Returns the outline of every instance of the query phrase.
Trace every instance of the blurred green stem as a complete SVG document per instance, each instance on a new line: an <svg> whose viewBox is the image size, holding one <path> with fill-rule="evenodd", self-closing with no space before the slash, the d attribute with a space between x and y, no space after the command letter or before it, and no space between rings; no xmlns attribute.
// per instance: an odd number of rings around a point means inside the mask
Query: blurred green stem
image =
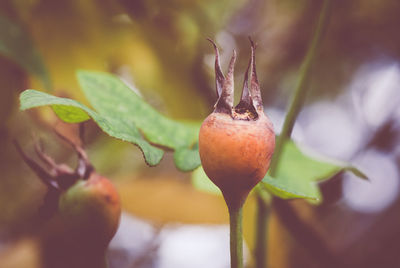
<svg viewBox="0 0 400 268"><path fill-rule="evenodd" d="M230 222L230 244L231 264L231 268L243 268L243 247L242 226L242 206L238 208L229 208Z"/></svg>
<svg viewBox="0 0 400 268"><path fill-rule="evenodd" d="M290 102L281 133L277 139L274 156L271 163L269 173L272 177L276 176L276 172L279 165L279 161L282 154L284 144L291 136L294 124L301 109L308 89L309 89L308 84L311 72L312 66L314 62L329 21L331 11L332 1L330 0L324 0L314 35L304 60L301 65L299 78L293 95ZM260 242L259 240L266 236L267 220L268 214L264 211L268 209L266 204L260 206L260 202L258 202L257 216L256 239L255 251L256 255L256 268L266 268L266 242ZM259 201L263 202L262 198L258 198Z"/></svg>
<svg viewBox="0 0 400 268"><path fill-rule="evenodd" d="M89 254L86 259L82 261L84 262L76 266L79 267L88 267L105 268L109 268L107 254L106 256L106 252L102 253L91 256Z"/></svg>
<svg viewBox="0 0 400 268"><path fill-rule="evenodd" d="M295 90L290 102L281 133L277 139L274 156L272 160L269 173L273 177L276 172L282 152L283 146L287 139L289 139L292 133L293 128L298 115L302 107L309 88L308 84L311 73L312 66L315 60L322 39L326 30L329 21L331 8L331 0L324 0L316 30L309 48L300 68L300 73Z"/></svg>
<svg viewBox="0 0 400 268"><path fill-rule="evenodd" d="M104 256L104 268L109 268L108 261L108 260L107 256Z"/></svg>
<svg viewBox="0 0 400 268"><path fill-rule="evenodd" d="M109 268L108 261L108 259L105 253L104 260L104 266L103 267L105 268Z"/></svg>
<svg viewBox="0 0 400 268"><path fill-rule="evenodd" d="M267 255L266 248L267 250L267 233L268 227L267 229L269 211L268 210L268 206L263 198L258 195L257 198L257 220L256 225L255 250L255 257L256 267L266 267Z"/></svg>

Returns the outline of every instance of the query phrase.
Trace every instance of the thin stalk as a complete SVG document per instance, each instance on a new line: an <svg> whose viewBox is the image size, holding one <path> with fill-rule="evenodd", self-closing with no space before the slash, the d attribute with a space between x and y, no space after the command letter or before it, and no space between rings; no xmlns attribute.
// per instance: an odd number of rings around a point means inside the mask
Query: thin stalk
<svg viewBox="0 0 400 268"><path fill-rule="evenodd" d="M283 146L287 140L291 136L294 124L301 109L308 89L309 89L308 84L311 72L312 66L314 62L329 21L331 11L332 1L330 0L324 0L314 35L300 69L300 75L293 95L290 102L281 133L278 137L273 158L270 166L269 173L272 177L276 176L276 172L279 164L283 149ZM267 220L268 214L261 208L259 202L257 211L256 242L255 248L256 256L256 268L266 268L266 256L265 254L267 250L265 241L264 243L259 242L258 240L263 238L258 233L266 234ZM262 197L258 199L262 202Z"/></svg>
<svg viewBox="0 0 400 268"><path fill-rule="evenodd" d="M256 226L255 249L255 258L256 268L262 268L266 267L267 255L266 249L267 247L266 243L267 243L267 227L266 229L269 214L268 207L265 201L261 196L257 196L257 216L258 214Z"/></svg>
<svg viewBox="0 0 400 268"><path fill-rule="evenodd" d="M306 94L309 89L308 84L311 72L312 66L315 60L319 48L328 24L330 16L332 3L331 0L324 0L323 4L314 35L305 57L300 68L300 74L294 94L292 96L285 119L282 130L277 140L274 156L271 163L270 170L270 175L274 176L276 172L282 152L283 146L287 139L289 139L292 133L293 128L298 115L303 105Z"/></svg>
<svg viewBox="0 0 400 268"><path fill-rule="evenodd" d="M104 253L104 257L103 257L101 262L101 266L98 267L109 268L107 255L105 254Z"/></svg>
<svg viewBox="0 0 400 268"><path fill-rule="evenodd" d="M230 221L230 244L231 264L231 268L243 268L243 247L242 224L242 205L241 207L229 209Z"/></svg>
<svg viewBox="0 0 400 268"><path fill-rule="evenodd" d="M82 259L73 267L88 267L105 268L109 268L108 260L106 252L102 253L101 253L90 255L90 254L86 256L82 256Z"/></svg>

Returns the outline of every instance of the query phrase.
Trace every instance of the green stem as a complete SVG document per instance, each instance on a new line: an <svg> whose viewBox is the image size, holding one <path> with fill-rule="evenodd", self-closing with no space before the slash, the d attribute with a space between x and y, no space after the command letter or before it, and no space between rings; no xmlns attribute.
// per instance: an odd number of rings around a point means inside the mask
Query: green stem
<svg viewBox="0 0 400 268"><path fill-rule="evenodd" d="M295 122L303 104L308 88L309 90L308 84L311 72L312 66L314 62L322 39L329 21L331 11L332 1L330 0L324 0L314 35L304 60L301 65L299 78L287 112L281 133L277 139L274 155L270 166L269 173L272 177L276 176L276 172L279 164L285 142L290 138ZM266 268L266 259L265 254L267 250L265 241L262 243L257 240L264 238L257 233L260 238L256 240L255 250L256 254L256 268ZM257 213L257 231L264 235L268 232L266 230L267 226L267 214L261 206L259 201ZM267 206L264 203L263 208L265 205L265 211ZM262 198L258 200L263 202Z"/></svg>
<svg viewBox="0 0 400 268"><path fill-rule="evenodd" d="M100 267L109 268L108 259L105 253L104 255L104 259L102 263L102 266Z"/></svg>
<svg viewBox="0 0 400 268"><path fill-rule="evenodd" d="M274 176L276 172L282 152L283 146L287 139L289 139L292 133L293 128L298 115L303 105L308 88L309 90L308 84L311 72L312 66L315 60L322 39L326 30L329 21L331 8L331 0L324 0L314 35L305 57L300 68L300 74L294 94L292 96L282 130L277 140L273 159L272 160L269 172L271 176Z"/></svg>
<svg viewBox="0 0 400 268"><path fill-rule="evenodd" d="M265 201L261 196L257 196L257 221L256 226L255 249L255 262L256 268L266 268L267 254L266 250L267 246L266 244L267 242L267 227L266 229L269 214L268 207Z"/></svg>
<svg viewBox="0 0 400 268"><path fill-rule="evenodd" d="M229 209L230 221L230 244L231 264L231 268L243 268L243 247L242 226L242 206L238 208L233 208Z"/></svg>
<svg viewBox="0 0 400 268"><path fill-rule="evenodd" d="M83 257L81 261L82 262L78 264L77 263L75 267L90 267L103 268L107 268L109 267L108 263L108 259L106 255L106 252L103 253L95 254L91 255L87 255L85 259L83 255Z"/></svg>

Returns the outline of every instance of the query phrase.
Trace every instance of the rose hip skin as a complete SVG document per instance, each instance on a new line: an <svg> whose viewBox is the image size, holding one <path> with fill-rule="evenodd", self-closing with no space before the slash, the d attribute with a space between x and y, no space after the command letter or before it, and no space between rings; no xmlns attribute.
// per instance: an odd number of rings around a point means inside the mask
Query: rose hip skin
<svg viewBox="0 0 400 268"><path fill-rule="evenodd" d="M24 153L16 141L15 146L25 161L48 188L43 204L39 210L39 217L49 222L53 220L60 229L44 240L44 246L49 254L44 267L57 267L61 268L68 267L105 267L104 256L108 245L118 228L121 212L121 206L117 190L108 179L98 174L90 163L86 154L82 147L58 133L57 134L71 145L78 154L78 165L75 170L64 164L57 164L51 157L44 153L39 143L35 145L36 152L47 168L44 168Z"/></svg>
<svg viewBox="0 0 400 268"><path fill-rule="evenodd" d="M200 157L205 173L221 190L228 206L231 209L237 209L241 207L250 191L266 175L275 146L275 136L272 124L263 111L260 90L256 75L254 55L255 46L252 41L252 56L246 73L241 100L237 106L233 109L233 68L236 56L235 51L230 64L226 78L220 69L218 49L213 42L217 58L215 62L217 95L219 96L214 112L207 117L200 128L199 139L199 149ZM248 85L248 72L252 67L250 89Z"/></svg>
<svg viewBox="0 0 400 268"><path fill-rule="evenodd" d="M112 183L106 178L101 176L93 171L87 180L79 180L60 196L59 205L59 212L67 229L71 232L72 236L78 236L81 244L105 249L116 232L119 224L121 209L118 193Z"/></svg>
<svg viewBox="0 0 400 268"><path fill-rule="evenodd" d="M209 178L221 189L227 202L235 206L242 204L250 191L265 175L269 167L270 161L274 147L274 135L271 124L267 117L262 116L255 121L236 120L227 114L219 113L213 113L205 119L200 130L199 142L200 156L204 169Z"/></svg>

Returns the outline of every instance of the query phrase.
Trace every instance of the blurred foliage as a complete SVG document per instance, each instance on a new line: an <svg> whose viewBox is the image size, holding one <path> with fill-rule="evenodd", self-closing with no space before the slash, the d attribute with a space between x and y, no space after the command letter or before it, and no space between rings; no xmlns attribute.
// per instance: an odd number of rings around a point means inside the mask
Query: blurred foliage
<svg viewBox="0 0 400 268"><path fill-rule="evenodd" d="M314 154L314 156L304 153L294 142L290 140L285 145L275 177L271 177L268 173L263 179L260 191L263 187L271 194L284 199L301 198L309 199L314 203L319 203L323 201L321 195L317 182L326 180L341 172L348 171L352 172L361 178L366 179L368 178L356 168L348 164L339 162L334 160L330 160ZM220 194L219 190L208 178L201 167L193 172L192 177L192 182L196 188L209 193Z"/></svg>
<svg viewBox="0 0 400 268"><path fill-rule="evenodd" d="M103 0L99 1L57 0L2 0L0 4L1 16L16 25L29 36L28 44L33 44L35 53L41 56L40 61L46 65L56 96L76 99L85 106L89 105L75 77L76 69L88 69L112 73L123 79L134 91L158 111L172 119L200 120L210 111L215 100L212 59L212 49L206 41L206 37L215 38L221 48L222 65L226 65L232 48L236 47L239 53L236 73L244 73L249 52L247 38L249 34L258 44L257 57L259 78L265 102L270 106L284 108L294 86L298 68L307 48L322 0L296 0L187 1ZM44 190L41 184L21 161L10 142L15 137L29 149L32 143L31 131L46 141L46 148L60 162L73 163L75 159L68 147L58 145L50 131L55 126L69 132L70 127L60 124L49 109L38 109L23 113L18 112L17 92L27 88L46 89L36 73L3 52L0 57L0 144L2 148L0 166L2 177L0 181L0 241L31 229L31 221L43 198ZM188 176L177 172L172 159L193 159L187 155L196 154L196 145L174 155L166 153L160 165L149 170L144 164L139 150L103 135L94 124L86 123L87 127L87 145L90 156L100 171L114 179L119 186L125 209L136 214L153 220L220 223L228 220L221 217L224 211L222 198L197 192L187 182ZM331 23L312 74L308 103L337 95L346 89L355 72L366 62L398 62L400 57L398 27L400 23L400 2L396 0L349 1L339 0L334 3ZM304 257L304 248L295 256L292 236L282 229L282 224L272 215L270 234L270 266L289 267L294 263L312 267L312 261ZM245 212L245 235L250 242L253 237L253 210ZM308 220L315 223L315 228L320 231L321 217L317 217L303 206L298 206L299 214L309 216ZM370 258L386 258L386 254L366 254L361 249L363 262L367 265ZM347 224L342 214L336 213L325 221ZM366 241L364 245L375 245L376 241ZM325 215L332 212L325 205ZM339 248L350 255L353 251ZM347 238L339 235L345 243ZM380 228L383 232L391 228ZM193 214L194 207L199 213Z"/></svg>
<svg viewBox="0 0 400 268"><path fill-rule="evenodd" d="M36 91L32 90L24 91L21 95L21 107L23 110L44 105L51 105L56 114L66 122L77 123L89 120L88 113L105 132L114 137L134 143L142 150L146 161L149 165L155 165L159 163L163 154L161 150L150 145L141 135L136 127L140 129L146 139L154 144L175 150L179 153L182 149L186 151L188 147L193 145L196 140L199 127L198 124L180 123L169 119L161 115L145 102L123 83L118 79L109 74L80 71L78 75L82 88L93 107L96 109L97 113L77 102L69 99L60 98ZM193 166L192 162L194 162L195 167L199 165L198 157L192 154L190 158L186 157L175 158L178 166L188 169L185 164L186 160L190 162L189 165Z"/></svg>
<svg viewBox="0 0 400 268"><path fill-rule="evenodd" d="M186 171L192 170L200 165L199 155L197 146L192 149L188 148L196 142L199 129L199 124L184 124L166 118L153 109L123 83L118 79L109 74L80 71L78 77L83 90L96 112L73 100L53 96L33 90L27 90L22 93L20 98L22 110L47 105L51 105L56 114L63 120L70 123L79 123L89 119L88 114L107 133L112 136L136 144L142 151L146 161L150 166L157 165L161 160L163 151L150 145L144 138L152 143L161 146L175 150L175 155L174 159L177 167ZM345 170L352 171L355 175L366 178L364 174L355 168L345 164L340 166L311 159L302 153L293 142L289 141L284 144L283 151L273 178L267 174L263 181L263 185L272 194L285 199L296 198L306 198L321 202L320 193L315 181L329 179L337 173ZM200 170L194 173L194 186L215 192L213 187L207 186L208 182L202 182L206 177ZM143 133L144 137L140 135L139 130Z"/></svg>
<svg viewBox="0 0 400 268"><path fill-rule="evenodd" d="M49 76L40 56L37 51L28 33L23 30L20 26L0 14L0 54L1 54L16 62L20 66L30 73L39 77L42 81L44 86L47 90L51 90L51 84Z"/></svg>
<svg viewBox="0 0 400 268"><path fill-rule="evenodd" d="M213 183L210 180L206 174L202 166L201 166L194 170L191 177L191 181L194 186L195 187L199 190L210 193L218 195L222 195L222 194L218 187Z"/></svg>
<svg viewBox="0 0 400 268"><path fill-rule="evenodd" d="M223 23L221 16L227 17L238 5L231 5L229 10L223 0L217 3L210 1L192 1L188 6L177 2L173 4L166 2L159 7L145 11L152 5L146 2L132 1L76 1L48 1L42 0L24 4L16 0L17 6L22 9L20 18L30 29L51 73L55 89L65 89L79 100L83 100L74 77L74 71L78 68L113 72L121 75L135 84L144 94L157 95L165 104L161 108L168 107L167 113L175 117L179 116L184 118L197 117L206 110L201 100L202 91L209 89L211 85L204 81L202 86L195 82L204 72L201 65L202 59L201 52L207 44L204 40L206 36L215 34L219 24ZM196 66L197 70L187 69L187 66ZM32 88L41 88L34 82ZM189 106L184 100L192 100ZM141 15L136 15L135 10Z"/></svg>
<svg viewBox="0 0 400 268"><path fill-rule="evenodd" d="M296 145L293 141L287 141L284 146L283 152L274 177L272 177L267 174L262 181L267 190L273 194L283 199L298 198L307 198L319 203L320 203L322 198L317 182L331 178L339 172L348 171L352 172L357 176L363 179L367 179L366 175L354 167L346 163L339 163L333 160L328 160L316 155L312 158L303 153Z"/></svg>
<svg viewBox="0 0 400 268"><path fill-rule="evenodd" d="M6 0L0 2L0 9L2 16L16 25L27 34L23 37L30 42L20 42L20 46L34 44L34 49L46 67L51 78L54 92L59 96L76 98L86 106L88 103L79 89L75 75L76 69L83 68L110 72L116 74L129 84L137 94L148 100L151 105L172 118L185 119L201 119L210 108L206 103L214 99L212 78L203 64L204 49L210 49L205 37L214 36L230 17L245 1L227 5L227 1L193 1L186 3L167 1L156 8L151 6L160 4L143 1L86 1ZM20 159L9 142L14 138L24 141L23 144L31 145L31 132L43 138L52 154L59 160L73 163L74 157L66 147L56 145L51 141L55 137L46 133L59 124L52 113L44 109L29 112L28 116L17 113L16 93L22 89L31 88L44 89L43 84L35 75L38 71L33 69L26 70L17 60L3 54L4 58L0 56L1 112L1 143L8 146L3 146L1 166L7 179L0 181L0 206L4 212L0 218L0 225L18 231L21 226L29 225L27 219L35 214L35 208L40 205L43 187L25 165L16 172L15 168L19 165ZM101 163L100 169L111 175L124 171L128 173L144 169L139 151L121 143L105 140L93 126L89 124L89 136L87 141L90 153L95 163ZM186 159L192 148L188 147L175 156L178 163ZM11 197L19 200L12 203L7 202ZM69 127L61 126L62 131L67 131ZM25 54L13 53L17 57ZM166 169L164 165L157 170ZM31 187L20 187L27 184ZM16 50L19 46L11 46ZM30 53L28 48L24 53ZM113 155L111 162L109 155Z"/></svg>

